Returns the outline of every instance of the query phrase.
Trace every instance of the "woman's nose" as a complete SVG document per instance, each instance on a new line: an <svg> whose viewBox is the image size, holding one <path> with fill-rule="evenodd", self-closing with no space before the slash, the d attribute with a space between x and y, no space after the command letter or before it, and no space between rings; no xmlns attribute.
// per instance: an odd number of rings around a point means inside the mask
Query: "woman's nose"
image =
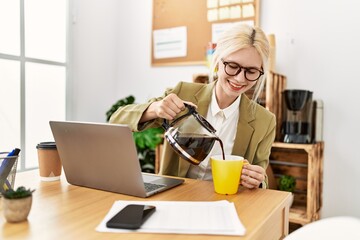
<svg viewBox="0 0 360 240"><path fill-rule="evenodd" d="M236 75L235 74L234 79L238 82L247 82L247 79L245 77L245 71L243 70L241 71Z"/></svg>

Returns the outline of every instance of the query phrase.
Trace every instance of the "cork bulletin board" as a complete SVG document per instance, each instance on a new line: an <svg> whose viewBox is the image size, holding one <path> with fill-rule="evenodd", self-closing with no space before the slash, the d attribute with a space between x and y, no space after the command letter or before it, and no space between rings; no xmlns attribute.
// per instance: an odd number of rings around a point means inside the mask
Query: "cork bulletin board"
<svg viewBox="0 0 360 240"><path fill-rule="evenodd" d="M245 22L259 26L259 0L153 0L152 30L151 59L152 66L189 65L206 65L206 53L209 42L212 42L214 26L235 22ZM168 40L158 40L165 35ZM175 38L169 37L171 33L175 33ZM168 49L178 49L179 51L172 52ZM160 48L165 46L169 48ZM180 42L182 44L175 45Z"/></svg>

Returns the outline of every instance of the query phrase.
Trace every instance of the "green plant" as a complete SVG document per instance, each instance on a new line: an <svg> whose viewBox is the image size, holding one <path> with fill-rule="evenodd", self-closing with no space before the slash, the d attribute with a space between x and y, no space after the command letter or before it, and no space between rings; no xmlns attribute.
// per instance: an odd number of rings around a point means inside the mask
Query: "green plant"
<svg viewBox="0 0 360 240"><path fill-rule="evenodd" d="M16 189L16 190L10 189L6 190L4 193L1 194L7 199L16 199L25 198L31 196L32 194L35 190L27 189L25 187L21 186Z"/></svg>
<svg viewBox="0 0 360 240"><path fill-rule="evenodd" d="M163 140L162 135L164 131L162 128L150 128L140 132L133 132L133 137L135 142L142 171L144 172L153 173L155 172L155 149L158 144L162 143ZM118 100L111 108L111 109L106 112L107 120L108 121L113 113L120 107L130 104L135 103L135 97L129 95L128 97Z"/></svg>
<svg viewBox="0 0 360 240"><path fill-rule="evenodd" d="M285 191L294 192L296 185L296 179L292 176L286 175L282 175L279 179L279 190Z"/></svg>
<svg viewBox="0 0 360 240"><path fill-rule="evenodd" d="M161 128L151 128L140 132L134 132L133 135L137 150L142 169L143 172L155 173L155 149L158 144L162 143L163 139L162 135L163 135L164 130Z"/></svg>

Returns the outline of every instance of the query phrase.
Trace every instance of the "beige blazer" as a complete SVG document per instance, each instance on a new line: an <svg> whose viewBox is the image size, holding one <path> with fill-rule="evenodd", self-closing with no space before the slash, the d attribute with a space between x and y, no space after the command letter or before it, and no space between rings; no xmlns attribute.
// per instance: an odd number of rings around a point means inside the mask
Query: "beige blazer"
<svg viewBox="0 0 360 240"><path fill-rule="evenodd" d="M258 104L254 104L245 94L241 94L240 114L237 126L236 133L232 154L242 156L252 164L256 164L266 169L269 163L269 158L272 144L275 137L275 130L276 122L274 114L273 114ZM170 93L175 93L183 100L192 102L198 106L197 110L201 115L206 116L211 99L211 94L217 81L207 84L182 82L178 83L176 87L172 89L168 89L162 97L150 99L148 103L128 105L120 108L111 116L110 121L112 123L128 124L133 131L140 131L152 127L160 127L164 119L158 119L142 124L138 124L143 113L152 102L160 100ZM190 166L190 163L182 159L173 151L171 146L165 141L161 158L160 169L160 174L185 177ZM267 176L265 183L268 184Z"/></svg>

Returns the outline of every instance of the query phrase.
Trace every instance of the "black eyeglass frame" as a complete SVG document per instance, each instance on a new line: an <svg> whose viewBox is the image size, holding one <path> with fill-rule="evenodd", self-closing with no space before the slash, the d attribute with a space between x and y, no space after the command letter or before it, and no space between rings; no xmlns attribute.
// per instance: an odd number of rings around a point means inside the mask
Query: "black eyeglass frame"
<svg viewBox="0 0 360 240"><path fill-rule="evenodd" d="M240 66L240 65L234 62L232 62L224 61L222 58L221 60L224 65L224 70L227 75L231 76L235 76L241 73L244 68L244 76L246 79L247 80L253 82L253 81L257 81L264 73L264 71L253 67L248 68ZM260 73L259 77L253 80L248 79L247 76L247 72L251 70L251 69L259 71ZM232 64L236 65L239 69L237 70L235 74L230 74L226 71L226 67L228 64Z"/></svg>

